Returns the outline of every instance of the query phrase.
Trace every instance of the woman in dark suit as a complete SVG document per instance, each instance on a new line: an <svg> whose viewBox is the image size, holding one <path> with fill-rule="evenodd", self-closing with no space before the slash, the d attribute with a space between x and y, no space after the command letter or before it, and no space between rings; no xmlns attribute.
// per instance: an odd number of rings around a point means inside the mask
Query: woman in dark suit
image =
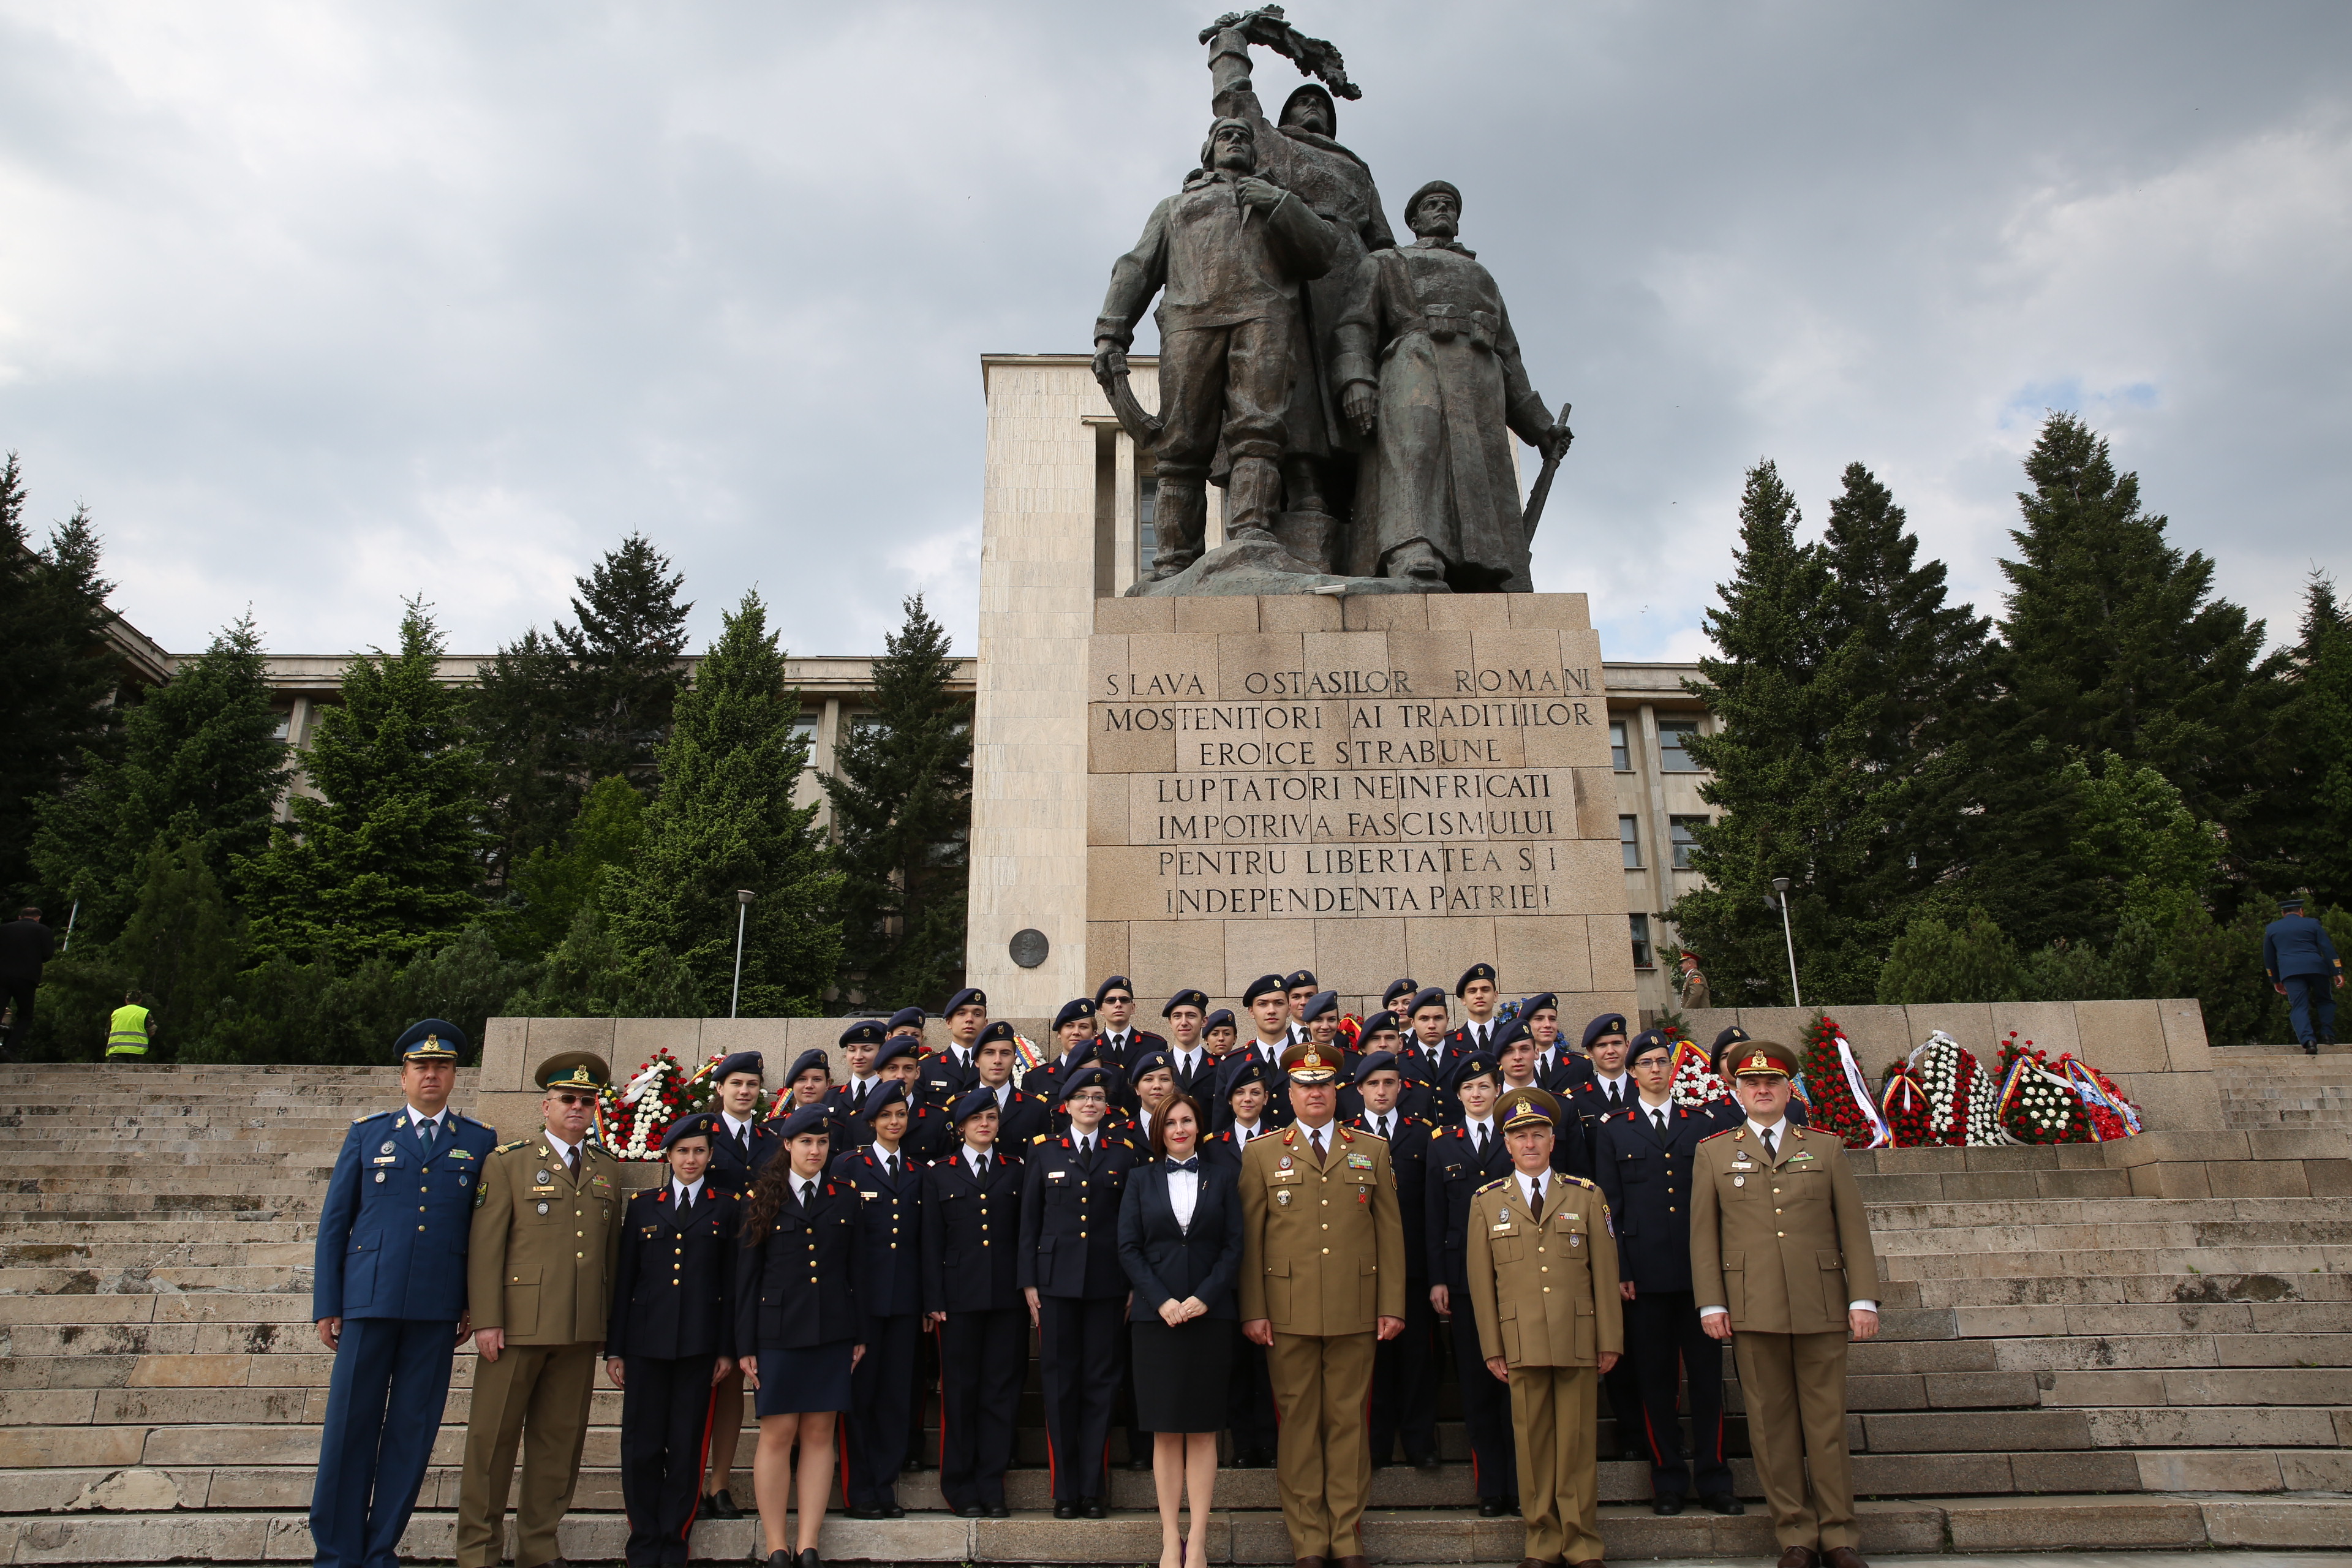
<svg viewBox="0 0 2352 1568"><path fill-rule="evenodd" d="M1227 1169L1202 1165L1199 1152L1206 1120L1195 1100L1179 1093L1153 1118L1150 1162L1129 1175L1119 1217L1118 1255L1133 1290L1130 1326L1137 1425L1154 1433L1154 1473L1163 1534L1161 1568L1204 1562L1189 1548L1204 1546L1203 1523L1213 1505L1218 1430L1223 1426L1236 1312L1234 1289L1242 1257L1242 1215L1236 1175ZM1178 1506L1189 1490L1192 1525L1189 1542L1179 1536Z"/></svg>

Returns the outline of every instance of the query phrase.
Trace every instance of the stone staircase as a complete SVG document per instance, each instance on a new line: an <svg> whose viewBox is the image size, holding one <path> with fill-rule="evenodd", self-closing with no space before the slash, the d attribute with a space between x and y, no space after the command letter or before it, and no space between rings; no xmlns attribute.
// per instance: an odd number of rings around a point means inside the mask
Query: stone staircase
<svg viewBox="0 0 2352 1568"><path fill-rule="evenodd" d="M2217 1076L2225 1126L2242 1129L2326 1128L2352 1131L2352 1045L2323 1046L2318 1056L2305 1056L2299 1046L2225 1047L2215 1053L2225 1070Z"/></svg>
<svg viewBox="0 0 2352 1568"><path fill-rule="evenodd" d="M1908 1553L2080 1547L2340 1546L2352 1542L2352 1143L2326 1121L2295 1131L2163 1134L2102 1148L1898 1151L1857 1156L1886 1274L1885 1337L1854 1349L1849 1398L1867 1551ZM395 1100L393 1069L0 1067L0 1563L254 1563L310 1557L305 1517L331 1363L310 1325L310 1268L318 1204L351 1117ZM1149 1475L1117 1472L1108 1522L1053 1521L1034 1405L1009 1487L1015 1518L969 1522L944 1512L931 1471L905 1478L905 1521L828 1523L826 1557L895 1562L1150 1562L1158 1549ZM1446 1421L1443 1473L1391 1468L1376 1476L1369 1550L1390 1563L1513 1562L1521 1555L1517 1521L1477 1521L1458 1425ZM1643 1465L1601 1464L1604 1531L1612 1556L1769 1555L1760 1507L1743 1519L1651 1516ZM618 1392L600 1387L565 1555L582 1563L619 1558ZM1287 1562L1271 1470L1222 1471L1211 1555L1223 1563ZM474 1360L462 1353L406 1557L448 1558ZM697 1557L740 1561L756 1548L755 1524L706 1521L696 1531ZM1745 1459L1735 1467L1745 1496L1759 1496ZM1614 1421L1602 1417L1601 1451L1614 1452ZM477 1102L470 1069L455 1103Z"/></svg>

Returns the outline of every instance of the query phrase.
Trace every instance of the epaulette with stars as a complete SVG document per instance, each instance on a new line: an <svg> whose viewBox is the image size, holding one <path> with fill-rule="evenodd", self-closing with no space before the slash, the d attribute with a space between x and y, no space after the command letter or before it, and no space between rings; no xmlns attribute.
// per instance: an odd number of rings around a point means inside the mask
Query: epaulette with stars
<svg viewBox="0 0 2352 1568"><path fill-rule="evenodd" d="M1474 1190L1474 1196L1511 1184L1514 1177L1507 1175L1493 1180Z"/></svg>

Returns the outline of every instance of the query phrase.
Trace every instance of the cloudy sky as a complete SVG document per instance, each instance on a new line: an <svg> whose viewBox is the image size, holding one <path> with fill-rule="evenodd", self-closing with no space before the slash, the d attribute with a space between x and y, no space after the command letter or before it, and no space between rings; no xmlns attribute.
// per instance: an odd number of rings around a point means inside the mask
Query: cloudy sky
<svg viewBox="0 0 2352 1568"><path fill-rule="evenodd" d="M645 530L688 574L698 641L756 583L797 652L876 651L904 593L922 589L971 648L982 473L981 353L1083 350L1108 265L1189 165L1207 120L1203 4L77 5L0 0L0 446L20 451L38 521L87 501L104 531L119 608L171 648L190 649L249 605L277 651L339 652L390 639L404 593L430 597L457 649L483 651L562 613L572 578L628 530ZM1390 207L1433 175L1465 189L1465 235L1502 283L1539 391L1575 403L1578 436L1537 547L1539 587L1591 592L1612 657L1691 657L1728 551L1741 470L1773 457L1818 524L1844 463L1870 463L1969 595L1992 605L2023 452L2046 408L2075 409L2107 434L2181 545L2215 555L2222 591L2286 628L2309 568L2352 574L2352 8L2342 5L1378 4L1296 0L1291 19L1339 45L1365 98L1341 109L1340 136L1372 165Z"/></svg>

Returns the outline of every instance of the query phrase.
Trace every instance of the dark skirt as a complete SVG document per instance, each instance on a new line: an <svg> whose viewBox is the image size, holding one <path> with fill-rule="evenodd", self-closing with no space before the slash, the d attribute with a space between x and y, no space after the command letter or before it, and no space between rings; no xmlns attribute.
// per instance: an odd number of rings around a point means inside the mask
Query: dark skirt
<svg viewBox="0 0 2352 1568"><path fill-rule="evenodd" d="M1158 1318L1130 1322L1133 1379L1138 1427L1156 1433L1213 1433L1225 1427L1228 1385L1235 1326L1233 1320L1203 1317L1173 1328Z"/></svg>
<svg viewBox="0 0 2352 1568"><path fill-rule="evenodd" d="M845 1411L851 1405L853 1340L845 1339L804 1348L785 1348L763 1342L757 1352L760 1385L755 1394L755 1411L760 1417L785 1414Z"/></svg>

